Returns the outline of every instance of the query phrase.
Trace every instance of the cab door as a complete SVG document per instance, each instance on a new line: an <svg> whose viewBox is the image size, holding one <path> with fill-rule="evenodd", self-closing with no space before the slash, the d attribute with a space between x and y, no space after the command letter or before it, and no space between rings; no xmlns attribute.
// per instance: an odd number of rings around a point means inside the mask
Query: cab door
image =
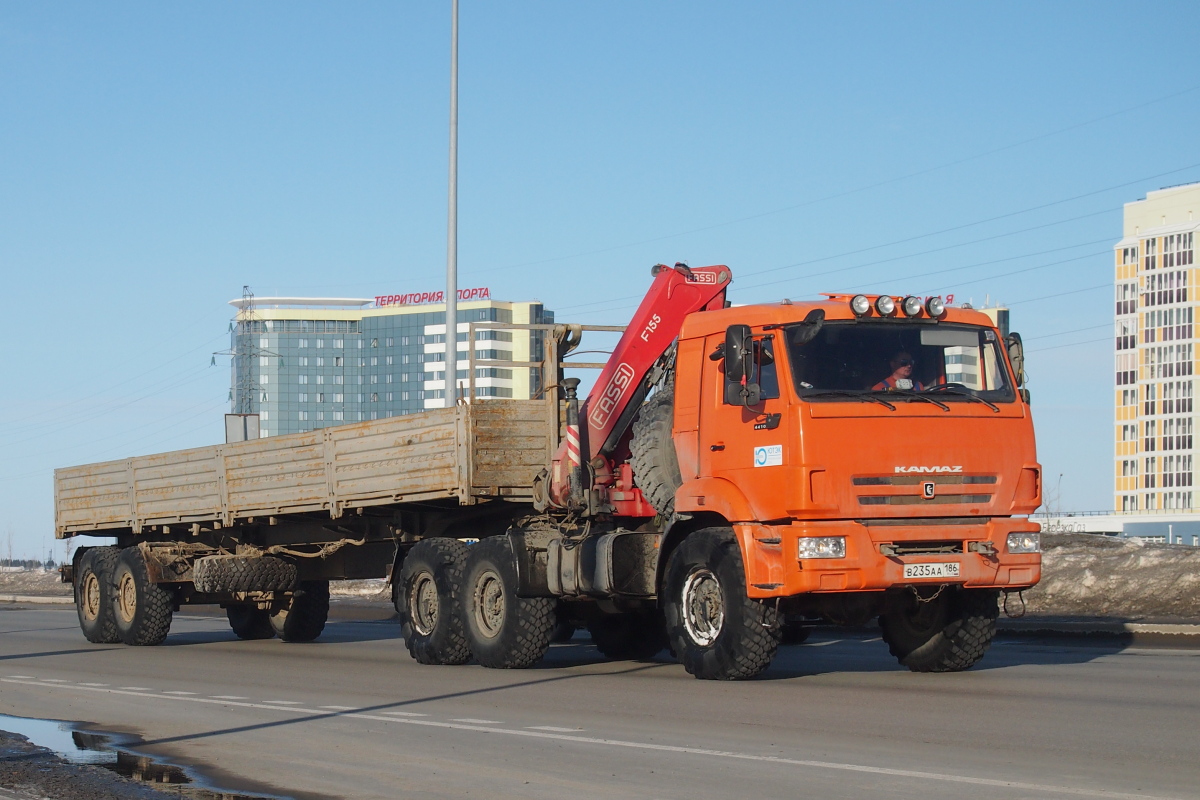
<svg viewBox="0 0 1200 800"><path fill-rule="evenodd" d="M788 411L788 393L784 391L783 359L775 355L782 347L783 338L779 330L755 336L756 380L761 389L760 402L753 406L730 405L725 402L724 359L713 360L707 357L725 343L722 334L708 337L704 362L700 414L699 460L701 475L725 479L735 484L749 502L757 520L784 518L790 469L788 463L791 428Z"/></svg>

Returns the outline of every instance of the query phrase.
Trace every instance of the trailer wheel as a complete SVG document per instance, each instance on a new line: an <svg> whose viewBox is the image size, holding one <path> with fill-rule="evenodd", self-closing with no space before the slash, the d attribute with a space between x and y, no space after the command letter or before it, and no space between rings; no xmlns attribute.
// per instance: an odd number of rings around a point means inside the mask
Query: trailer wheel
<svg viewBox="0 0 1200 800"><path fill-rule="evenodd" d="M120 642L115 623L113 607L113 583L116 564L120 550L112 546L90 548L80 556L75 588L77 611L80 627L88 642L110 644Z"/></svg>
<svg viewBox="0 0 1200 800"><path fill-rule="evenodd" d="M401 618L403 640L412 658L421 664L436 665L464 664L471 656L459 608L459 596L468 549L467 545L455 539L445 538L430 538L419 543L405 555L397 586L396 606Z"/></svg>
<svg viewBox="0 0 1200 800"><path fill-rule="evenodd" d="M593 642L603 655L614 660L649 660L668 646L662 615L652 610L644 610L619 614L607 615L592 621L588 626Z"/></svg>
<svg viewBox="0 0 1200 800"><path fill-rule="evenodd" d="M289 591L297 584L297 569L294 564L274 556L252 556L222 555L198 558L193 567L193 580L197 591L208 593Z"/></svg>
<svg viewBox="0 0 1200 800"><path fill-rule="evenodd" d="M546 653L555 624L555 600L551 598L520 598L516 596L517 577L511 544L507 536L496 536L483 540L468 549L460 606L469 647L476 660L485 667L501 669L526 668L538 662Z"/></svg>
<svg viewBox="0 0 1200 800"><path fill-rule="evenodd" d="M668 635L673 649L688 672L697 678L716 680L738 680L752 678L767 668L776 652L780 638L777 612L773 607L748 598L741 552L730 527L700 529L690 534L670 556L666 571L664 608Z"/></svg>
<svg viewBox="0 0 1200 800"><path fill-rule="evenodd" d="M651 506L662 516L669 517L674 513L675 492L683 484L672 435L673 419L673 387L658 390L642 407L633 425L633 432L630 444L631 455L630 459L635 483Z"/></svg>
<svg viewBox="0 0 1200 800"><path fill-rule="evenodd" d="M115 566L113 581L113 605L115 628L121 641L130 646L154 646L162 643L168 634L173 614L173 598L170 592L150 581L144 558L138 547L127 547L121 551Z"/></svg>
<svg viewBox="0 0 1200 800"><path fill-rule="evenodd" d="M998 590L962 589L947 586L928 600L911 593L899 607L880 615L881 636L898 662L916 672L950 672L968 669L982 658L994 637L998 612Z"/></svg>
<svg viewBox="0 0 1200 800"><path fill-rule="evenodd" d="M232 605L227 607L227 618L234 633L240 640L254 640L271 639L275 637L275 631L271 624L269 611L250 605Z"/></svg>
<svg viewBox="0 0 1200 800"><path fill-rule="evenodd" d="M270 623L275 633L285 642L311 642L320 636L326 623L329 609L329 584L327 580L301 581L286 604L272 612L270 616Z"/></svg>

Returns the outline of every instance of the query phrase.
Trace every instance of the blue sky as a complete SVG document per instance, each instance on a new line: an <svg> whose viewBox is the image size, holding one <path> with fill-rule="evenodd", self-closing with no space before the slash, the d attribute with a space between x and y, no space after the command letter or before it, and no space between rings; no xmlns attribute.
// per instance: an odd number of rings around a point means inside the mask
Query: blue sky
<svg viewBox="0 0 1200 800"><path fill-rule="evenodd" d="M1012 303L1014 327L1026 335L1041 460L1062 508L1099 509L1111 506L1112 245L1120 237L1121 205L1162 186L1200 180L1200 69L1186 32L1200 28L1196 4L1036 3L552 3L463 1L461 15L460 284L491 287L495 297L542 300L565 321L624 323L657 261L731 265L736 303L853 289L928 294ZM0 307L6 324L0 422L0 549L11 531L16 555L44 555L52 545L53 467L218 442L228 390L228 367L209 367L211 352L227 347L228 301L242 292L363 296L441 288L445 257L449 3L0 3Z"/></svg>

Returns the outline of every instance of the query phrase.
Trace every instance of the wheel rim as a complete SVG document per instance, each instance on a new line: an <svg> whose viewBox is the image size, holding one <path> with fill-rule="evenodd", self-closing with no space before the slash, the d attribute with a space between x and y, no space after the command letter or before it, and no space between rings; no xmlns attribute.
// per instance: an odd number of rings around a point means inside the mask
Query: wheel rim
<svg viewBox="0 0 1200 800"><path fill-rule="evenodd" d="M118 606L119 612L124 622L131 623L137 611L137 590L133 575L126 571L121 576L118 587Z"/></svg>
<svg viewBox="0 0 1200 800"><path fill-rule="evenodd" d="M716 641L723 627L724 615L724 606L723 593L719 582L714 574L705 568L690 574L685 582L681 595L684 627L690 638L699 646L710 646Z"/></svg>
<svg viewBox="0 0 1200 800"><path fill-rule="evenodd" d="M81 609L86 619L95 621L100 615L100 585L98 576L94 572L89 572L85 575L81 592Z"/></svg>
<svg viewBox="0 0 1200 800"><path fill-rule="evenodd" d="M475 584L473 595L473 614L477 629L486 638L496 638L502 628L506 610L506 599L501 578L497 573L489 570L480 575Z"/></svg>
<svg viewBox="0 0 1200 800"><path fill-rule="evenodd" d="M415 578L409 601L409 617L415 630L419 635L428 636L434 631L439 617L439 600L436 585L432 574L423 571Z"/></svg>

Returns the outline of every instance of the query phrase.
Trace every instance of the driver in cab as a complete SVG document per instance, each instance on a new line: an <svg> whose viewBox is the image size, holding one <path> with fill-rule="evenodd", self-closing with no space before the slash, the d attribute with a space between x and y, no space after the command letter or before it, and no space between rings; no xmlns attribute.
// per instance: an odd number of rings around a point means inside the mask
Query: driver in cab
<svg viewBox="0 0 1200 800"><path fill-rule="evenodd" d="M921 391L926 387L920 382L912 378L915 362L911 354L905 351L900 351L895 354L888 363L892 371L890 375L872 387L872 391L900 390L905 391Z"/></svg>

